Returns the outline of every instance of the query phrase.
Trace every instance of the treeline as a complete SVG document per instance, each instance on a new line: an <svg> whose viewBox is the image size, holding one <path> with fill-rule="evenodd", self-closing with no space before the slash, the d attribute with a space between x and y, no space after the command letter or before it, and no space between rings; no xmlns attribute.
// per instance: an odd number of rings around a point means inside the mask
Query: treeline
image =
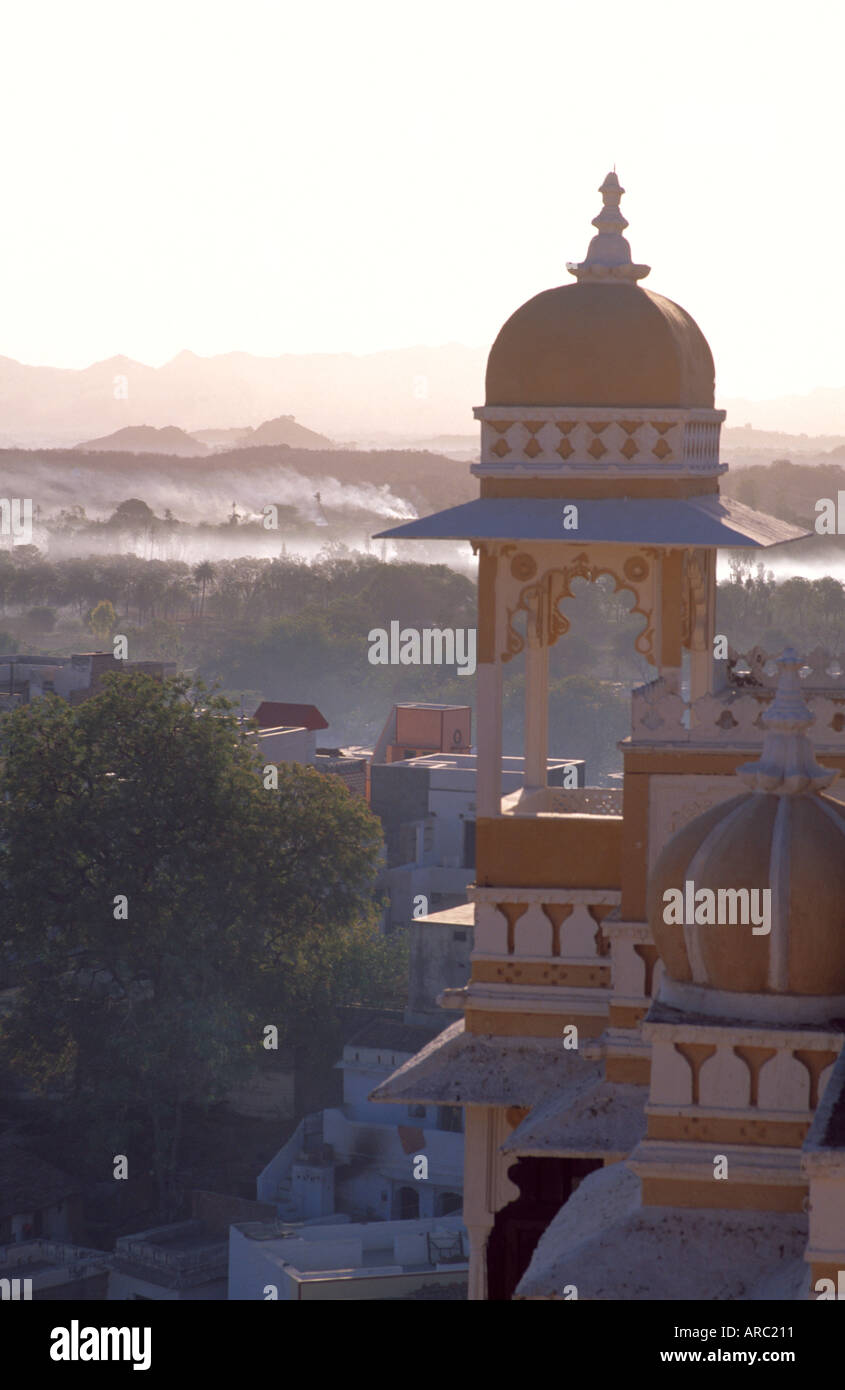
<svg viewBox="0 0 845 1390"><path fill-rule="evenodd" d="M753 566L748 560L732 560L730 581L719 583L717 605L717 631L725 635L733 647L742 652L757 644L774 654L790 644L805 655L817 645L838 652L845 649L845 586L831 575L813 580L796 577L777 583L772 572L761 562Z"/></svg>
<svg viewBox="0 0 845 1390"><path fill-rule="evenodd" d="M806 540L789 543L788 549L774 548L770 557L805 561L811 559L837 563L845 550L845 535L816 532L816 522L821 517L816 505L822 499L828 499L836 506L839 491L845 491L845 466L835 463L808 465L781 458L767 465L757 465L727 474L721 482L722 492L752 508L813 532ZM842 455L845 450L837 449L831 453Z"/></svg>
<svg viewBox="0 0 845 1390"><path fill-rule="evenodd" d="M425 701L475 705L475 677L445 666L374 665L369 662L369 631L397 622L403 627L475 628L477 620L475 582L447 566L383 561L337 548L312 564L294 556L267 560L247 558L191 566L181 561L143 560L130 554L51 561L32 546L0 553L0 647L65 655L108 644L90 628L90 616L101 601L113 604L119 631L127 635L133 660L165 659L217 683L250 712L262 698L317 703L330 724L325 742L371 744L378 736L394 702ZM621 765L616 743L629 732L631 686L651 679L655 672L634 649L644 619L630 613L630 594L612 594L610 582L574 582L575 597L563 606L572 628L553 648L550 666L550 753L587 759L589 780L599 783ZM813 581L794 578L778 584L764 566L736 560L730 578L718 586L717 630L741 651L757 643L774 652L790 642L806 652L816 645L840 648L845 630L845 588L831 576ZM504 738L507 753L521 754L524 690L523 661L519 656L505 666ZM54 630L39 621L45 611L56 619Z"/></svg>
<svg viewBox="0 0 845 1390"><path fill-rule="evenodd" d="M398 605L393 617L462 626L475 612L474 584L445 565L389 564L365 555L344 555L342 545L312 564L297 556L268 559L244 557L193 566L180 560L151 560L120 554L51 560L31 544L0 552L0 615L13 615L34 605L48 605L81 618L101 600L110 600L119 616L139 624L198 616L202 604L204 616L228 624L251 623L301 611L311 605L324 609L331 603L338 615L357 606L367 610Z"/></svg>

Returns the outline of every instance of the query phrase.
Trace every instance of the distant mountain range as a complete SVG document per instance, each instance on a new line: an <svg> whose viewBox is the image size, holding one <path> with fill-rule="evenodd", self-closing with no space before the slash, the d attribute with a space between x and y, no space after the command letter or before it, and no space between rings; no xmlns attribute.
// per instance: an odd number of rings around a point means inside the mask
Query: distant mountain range
<svg viewBox="0 0 845 1390"><path fill-rule="evenodd" d="M238 352L205 358L186 351L157 369L119 355L81 370L25 365L0 356L0 446L69 446L131 427L177 427L191 434L228 430L241 421L238 433L286 415L308 420L312 428L346 445L378 435L410 438L473 430L472 406L482 403L486 350L452 345L403 349L359 356L348 354L286 355L271 359Z"/></svg>
<svg viewBox="0 0 845 1390"><path fill-rule="evenodd" d="M413 347L367 354L289 354L271 358L236 352L203 358L186 350L158 369L119 355L80 370L26 365L0 356L0 445L68 446L101 438L130 427L175 427L210 445L242 445L244 433L290 416L308 420L312 430L343 444L408 441L473 433L472 407L483 402L487 349L450 344L436 347ZM839 434L845 427L845 386L771 400L720 399L730 425L802 435ZM293 446L318 447L301 438Z"/></svg>
<svg viewBox="0 0 845 1390"><path fill-rule="evenodd" d="M75 445L76 450L87 453L98 452L106 453L125 452L136 454L158 454L174 457L193 457L235 448L273 446L330 450L335 447L330 439L297 423L293 416L281 416L264 422L255 429L251 427L200 431L191 434L176 426L127 426L111 434Z"/></svg>

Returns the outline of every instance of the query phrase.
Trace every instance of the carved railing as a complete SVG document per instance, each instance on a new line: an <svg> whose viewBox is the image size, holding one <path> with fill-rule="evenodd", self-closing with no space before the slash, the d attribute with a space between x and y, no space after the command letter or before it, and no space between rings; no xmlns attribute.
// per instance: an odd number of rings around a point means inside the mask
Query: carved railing
<svg viewBox="0 0 845 1390"><path fill-rule="evenodd" d="M763 717L774 693L774 681L760 666L760 684L741 687L730 686L690 702L667 688L662 678L632 691L632 744L667 744L756 746L762 742L765 732ZM826 688L810 686L810 677L817 678L815 669L806 662L808 688L804 698L815 720L808 731L811 741L819 747L845 751L845 681L838 685L839 676L828 676L829 684Z"/></svg>
<svg viewBox="0 0 845 1390"><path fill-rule="evenodd" d="M603 919L618 910L620 892L609 889L564 889L486 888L472 887L468 895L476 904L473 961L485 956L512 957L524 961L533 959L582 966L609 965L610 944L602 932ZM608 982L603 977L586 975L578 980L570 970L569 984L593 985ZM541 982L550 984L564 982L547 971ZM478 970L474 967L473 978L478 979ZM524 983L533 982L526 976Z"/></svg>
<svg viewBox="0 0 845 1390"><path fill-rule="evenodd" d="M780 653L771 653L756 645L743 654L729 646L727 660L723 663L717 663L717 667L724 669L724 677L729 687L739 689L773 690L777 684L778 676L777 659ZM805 658L799 674L808 691L840 691L845 693L845 653L834 653L825 648L816 647Z"/></svg>
<svg viewBox="0 0 845 1390"><path fill-rule="evenodd" d="M525 816L550 815L612 815L617 816L622 814L622 790L617 788L589 787L567 788L549 786L530 792L521 789L503 798L501 805L502 814Z"/></svg>

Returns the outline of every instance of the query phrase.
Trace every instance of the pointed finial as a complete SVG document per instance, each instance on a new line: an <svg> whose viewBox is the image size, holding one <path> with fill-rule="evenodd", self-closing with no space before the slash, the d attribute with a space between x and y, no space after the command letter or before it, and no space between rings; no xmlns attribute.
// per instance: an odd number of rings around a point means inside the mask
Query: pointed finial
<svg viewBox="0 0 845 1390"><path fill-rule="evenodd" d="M650 266L633 264L629 243L622 234L628 224L619 207L621 197L625 191L618 179L614 165L612 172L608 173L599 190L602 195L603 207L592 223L598 234L591 240L585 261L578 263L567 263L567 269L580 281L596 281L604 283L634 283L649 274Z"/></svg>
<svg viewBox="0 0 845 1390"><path fill-rule="evenodd" d="M780 671L775 697L762 719L766 730L760 759L737 768L737 774L751 790L779 795L794 795L820 792L837 778L839 772L816 764L807 731L815 719L804 700L800 685L801 659L793 648L787 647L777 661Z"/></svg>

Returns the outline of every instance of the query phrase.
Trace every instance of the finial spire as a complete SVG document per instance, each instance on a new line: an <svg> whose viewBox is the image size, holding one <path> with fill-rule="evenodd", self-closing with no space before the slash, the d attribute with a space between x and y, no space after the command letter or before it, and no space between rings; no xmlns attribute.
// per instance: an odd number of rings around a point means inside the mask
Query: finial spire
<svg viewBox="0 0 845 1390"><path fill-rule="evenodd" d="M629 243L622 234L629 224L620 211L620 200L625 191L618 179L614 166L613 171L607 174L600 190L604 205L592 222L598 233L590 242L585 260L580 263L567 263L567 268L578 280L608 283L633 283L649 274L650 266L633 264Z"/></svg>
<svg viewBox="0 0 845 1390"><path fill-rule="evenodd" d="M793 648L787 647L777 661L780 671L775 697L762 719L766 730L760 759L738 767L737 774L751 790L779 795L793 795L820 792L837 778L839 772L816 764L806 731L815 720L804 700L800 685L799 669L802 661Z"/></svg>

